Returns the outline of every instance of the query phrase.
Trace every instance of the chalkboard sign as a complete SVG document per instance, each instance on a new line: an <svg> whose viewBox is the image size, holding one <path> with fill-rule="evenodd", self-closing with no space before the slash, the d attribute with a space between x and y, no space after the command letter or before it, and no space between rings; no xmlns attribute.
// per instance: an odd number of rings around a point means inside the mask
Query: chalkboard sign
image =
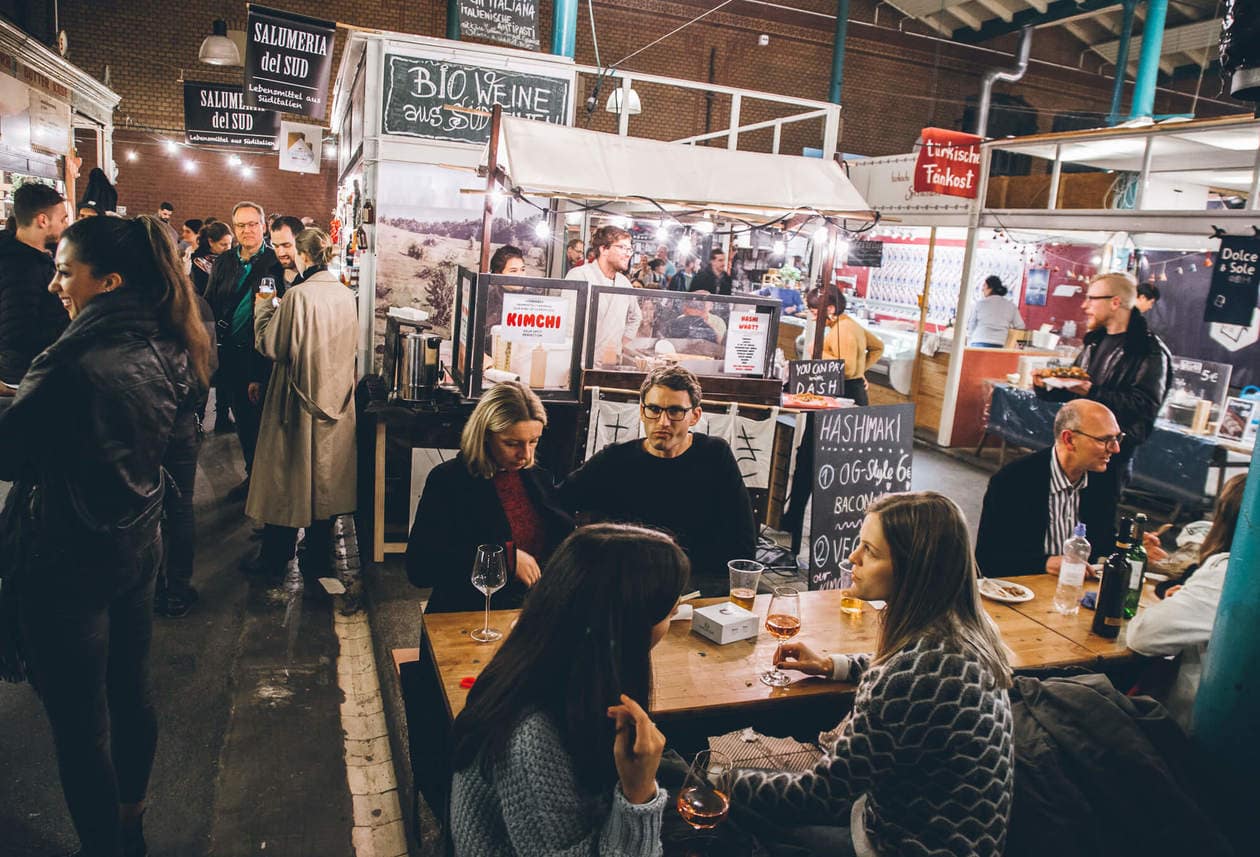
<svg viewBox="0 0 1260 857"><path fill-rule="evenodd" d="M250 106L322 119L325 115L328 85L336 34L336 23L250 4L248 18L245 64L245 92Z"/></svg>
<svg viewBox="0 0 1260 857"><path fill-rule="evenodd" d="M815 414L815 453L810 538L809 589L825 589L838 587L838 566L858 546L860 527L868 506L883 494L910 490L914 420L914 404L832 410Z"/></svg>
<svg viewBox="0 0 1260 857"><path fill-rule="evenodd" d="M840 398L844 396L844 360L798 360L789 362L787 393L792 394L806 393Z"/></svg>
<svg viewBox="0 0 1260 857"><path fill-rule="evenodd" d="M281 118L277 112L253 108L246 105L243 86L232 84L184 82L184 97L185 141L191 145L207 145L254 150L271 150L276 149Z"/></svg>
<svg viewBox="0 0 1260 857"><path fill-rule="evenodd" d="M538 24L538 7L534 0L459 0L460 38L476 38L488 40L524 49L535 50L539 49Z"/></svg>
<svg viewBox="0 0 1260 857"><path fill-rule="evenodd" d="M848 251L846 255L846 267L882 267L884 244L880 241L862 241L858 240L850 242Z"/></svg>
<svg viewBox="0 0 1260 857"><path fill-rule="evenodd" d="M561 124L566 122L569 91L568 80L530 73L463 65L442 60L394 55L386 55L386 91L383 112L384 132L388 134L480 144L489 139L490 112L495 104L500 104L507 115Z"/></svg>

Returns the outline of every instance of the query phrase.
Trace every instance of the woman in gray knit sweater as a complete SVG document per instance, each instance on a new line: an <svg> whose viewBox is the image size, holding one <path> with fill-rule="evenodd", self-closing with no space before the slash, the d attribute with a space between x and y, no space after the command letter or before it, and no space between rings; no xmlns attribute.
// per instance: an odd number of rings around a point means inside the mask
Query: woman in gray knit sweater
<svg viewBox="0 0 1260 857"><path fill-rule="evenodd" d="M825 755L809 773L745 770L736 773L731 802L772 832L767 838L808 846L826 841L826 854L890 857L1001 857L1013 794L1012 716L1007 691L1012 682L1005 649L996 628L979 604L973 555L963 515L950 499L932 492L887 495L870 506L853 555L853 594L867 601L887 601L875 655L818 655L801 643L784 643L774 657L778 667L858 683L852 713L832 732L819 737Z"/></svg>
<svg viewBox="0 0 1260 857"><path fill-rule="evenodd" d="M688 560L673 541L655 530L603 523L578 529L557 548L528 598L515 627L477 681L453 728L453 781L449 828L459 857L543 857L547 855L653 857L662 853L661 824L667 794L655 781L665 739L644 711L651 691L650 650L668 631L668 622L689 575Z"/></svg>

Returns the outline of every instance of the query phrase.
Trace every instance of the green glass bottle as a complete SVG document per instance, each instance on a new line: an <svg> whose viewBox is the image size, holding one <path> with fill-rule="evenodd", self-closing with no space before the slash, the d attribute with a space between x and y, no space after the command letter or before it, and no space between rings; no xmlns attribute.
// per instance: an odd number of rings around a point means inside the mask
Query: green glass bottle
<svg viewBox="0 0 1260 857"><path fill-rule="evenodd" d="M1140 513L1134 518L1131 543L1128 553L1130 572L1123 610L1124 619L1132 619L1136 614L1141 598L1146 567L1148 559L1143 542L1143 536L1148 520L1147 516Z"/></svg>

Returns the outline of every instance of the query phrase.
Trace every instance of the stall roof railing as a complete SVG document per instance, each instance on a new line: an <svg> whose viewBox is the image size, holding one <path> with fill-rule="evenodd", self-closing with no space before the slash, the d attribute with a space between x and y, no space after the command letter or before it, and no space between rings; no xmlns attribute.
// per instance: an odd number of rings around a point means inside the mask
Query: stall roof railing
<svg viewBox="0 0 1260 857"><path fill-rule="evenodd" d="M601 88L600 100L606 99L616 88L622 90L617 134L630 137L630 107L632 103L629 92L636 82L724 96L729 98L728 124L725 129L679 139L673 142L690 144L726 138L728 149L735 150L739 148L740 135L769 128L773 130L771 152L779 154L782 138L782 131L785 126L821 118L823 122L823 133L818 142L824 158L830 159L837 152L841 127L841 106L833 103L702 82L629 71L604 69L594 66L578 64L574 66L579 78L598 79L602 77L613 85ZM741 113L748 102L766 102L777 105L804 108L801 112L745 125L741 123ZM603 110L603 104L595 104L595 110Z"/></svg>

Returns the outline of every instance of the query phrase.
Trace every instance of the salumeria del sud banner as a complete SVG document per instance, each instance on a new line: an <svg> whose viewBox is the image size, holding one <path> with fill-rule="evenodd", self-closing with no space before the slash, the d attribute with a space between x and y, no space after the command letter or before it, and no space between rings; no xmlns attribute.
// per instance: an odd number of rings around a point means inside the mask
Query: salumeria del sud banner
<svg viewBox="0 0 1260 857"><path fill-rule="evenodd" d="M254 150L274 150L277 144L280 122L279 113L251 107L246 104L243 89L240 85L214 83L184 82L184 97L185 141L191 145L207 145Z"/></svg>
<svg viewBox="0 0 1260 857"><path fill-rule="evenodd" d="M245 65L245 90L251 106L320 119L324 119L336 30L336 23L251 4L249 8Z"/></svg>
<svg viewBox="0 0 1260 857"><path fill-rule="evenodd" d="M921 134L922 144L916 160L913 187L914 193L932 193L974 199L978 194L978 187L981 153L979 136L937 128L924 128Z"/></svg>

